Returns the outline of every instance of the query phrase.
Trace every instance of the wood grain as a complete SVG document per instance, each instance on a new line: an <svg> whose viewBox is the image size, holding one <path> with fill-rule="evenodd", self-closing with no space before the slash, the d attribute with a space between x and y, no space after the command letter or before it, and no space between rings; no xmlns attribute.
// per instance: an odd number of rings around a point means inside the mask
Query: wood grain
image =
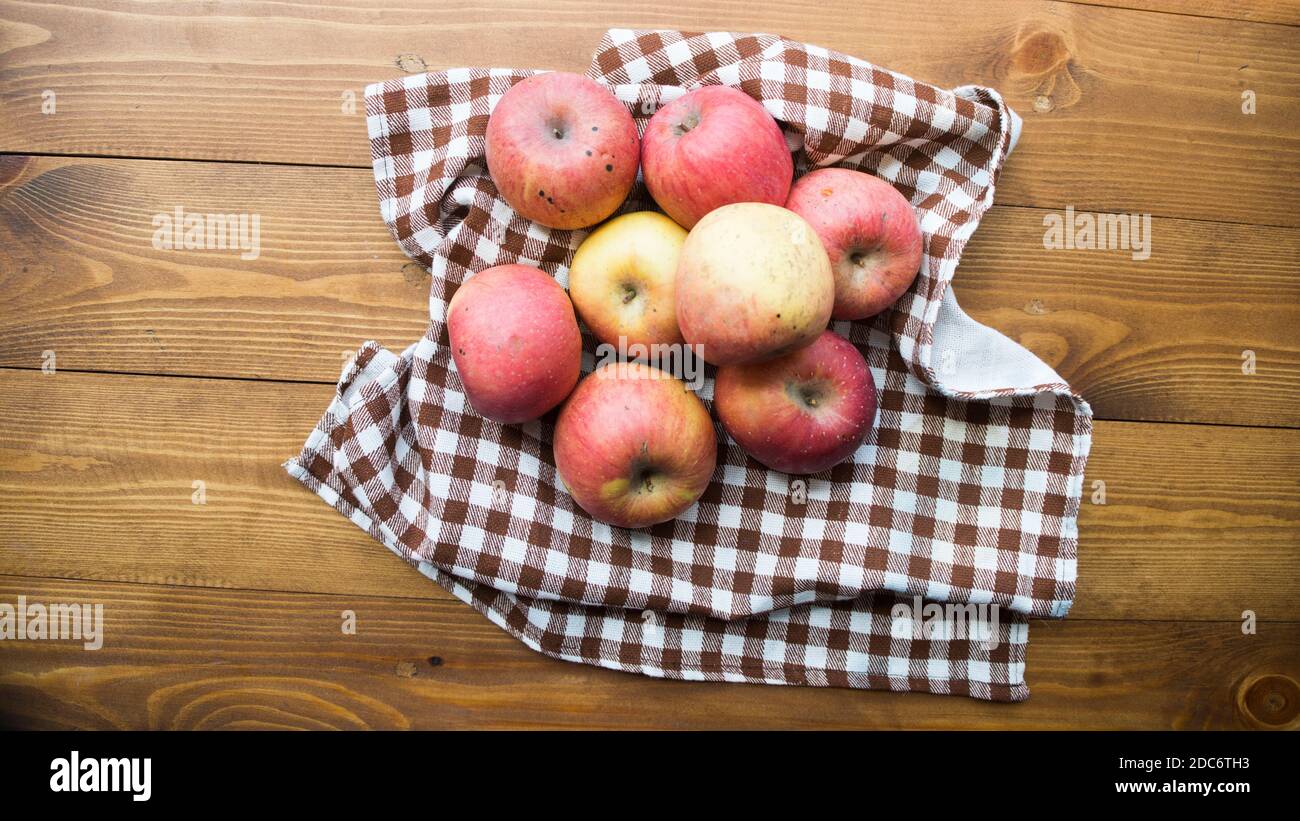
<svg viewBox="0 0 1300 821"><path fill-rule="evenodd" d="M278 465L298 450L332 393L329 386L4 370L0 384L0 574L355 595L427 597L434 586L287 476ZM1246 609L1267 622L1300 620L1295 581L1300 575L1300 482L1294 469L1300 454L1300 430L1105 422L1097 423L1081 513L1080 588L1071 619L1239 620ZM193 504L194 481L204 482L206 504Z"/></svg>
<svg viewBox="0 0 1300 821"><path fill-rule="evenodd" d="M606 0L415 0L384 9L364 0L187 3L96 0L72 5L0 0L0 441L0 600L93 601L105 604L105 648L89 653L73 642L0 641L0 727L47 728L1180 728L1300 728L1300 409L1300 174L1300 7L1295 0L1107 0L900 4L879 0L653 0L629 7ZM849 52L941 85L991 84L1025 117L1025 133L1000 182L997 202L963 260L955 291L967 312L1028 346L1081 389L1104 421L1097 423L1084 489L1079 597L1069 620L1033 624L1028 669L1032 700L1017 706L925 695L667 682L551 660L531 651L437 588L287 477L278 465L297 450L328 399L342 358L370 337L398 350L424 331L428 275L400 254L376 213L361 98L365 83L451 65L509 65L582 71L607 26L772 31ZM1154 214L1152 258L1140 262L1126 252L1044 250L1043 216L1065 209ZM261 252L154 250L152 217L181 205L189 212L258 214ZM343 610L357 613L357 635L339 630ZM1256 94L1257 114L1242 114L1243 92ZM55 352L57 373L40 373L46 350ZM1258 619L1255 636L1240 630L1247 610ZM1255 353L1256 374L1240 370L1245 350ZM55 93L57 112L42 114L44 92Z"/></svg>
<svg viewBox="0 0 1300 821"><path fill-rule="evenodd" d="M609 26L770 31L848 52L943 86L978 83L998 88L1027 119L1023 139L1001 183L1002 203L1115 211L1300 226L1294 203L1300 191L1300 139L1291 125L1300 117L1300 31L1294 27L1033 0L971 6L961 0L906 5L882 0L696 0L642 3L630 8L605 0L515 0L487 5L467 0L414 0L398 8L375 8L358 0L319 5L298 2L188 5L173 0L141 6L128 0L97 0L71 7L6 0L0 4L0 151L313 163L369 167L362 107L346 107L371 81L456 65L501 65L583 70L603 30ZM1242 114L1244 91L1256 94L1256 114ZM55 92L56 113L42 114L42 94Z"/></svg>
<svg viewBox="0 0 1300 821"><path fill-rule="evenodd" d="M1010 336L1058 370L1090 403L1099 419L1185 421L1298 426L1300 411L1295 399L1300 393L1300 232L1293 229L1221 224L1158 218L1152 221L1150 259L1138 260L1124 251L1044 249L1044 211L994 207L972 239L953 284L960 305L977 320ZM1251 352L1255 372L1243 372L1247 351Z"/></svg>
<svg viewBox="0 0 1300 821"><path fill-rule="evenodd" d="M1179 0L1069 0L1077 3L1178 14L1272 23L1295 26L1300 24L1300 0L1199 0L1194 4Z"/></svg>
<svg viewBox="0 0 1300 821"><path fill-rule="evenodd" d="M0 243L10 261L0 269L0 289L10 297L0 309L0 365L33 368L52 350L61 369L334 382L342 356L370 338L401 349L425 329L428 274L399 251L378 215L368 170L226 164L0 157ZM1300 426L1300 266L1300 230L1156 218L1149 260L1135 260L1129 251L1045 250L1042 210L997 206L989 214L964 257L955 286L960 302L975 318L1008 334L1049 362L1089 400L1100 418ZM155 250L153 215L170 214L178 204L190 213L257 214L262 234L258 259L246 260L233 250ZM1256 373L1242 375L1242 353L1255 352Z"/></svg>
<svg viewBox="0 0 1300 821"><path fill-rule="evenodd" d="M400 347L420 337L428 324L428 273L402 253L381 220L369 171L231 164L0 158L0 243L8 260L0 270L0 289L12 296L0 311L0 332L13 335L2 356L6 364L39 366L43 351L54 350L62 368L335 381L344 356L369 338ZM177 206L189 213L258 215L260 241L257 259L245 260L240 250L154 250L154 215L173 215Z"/></svg>
<svg viewBox="0 0 1300 821"><path fill-rule="evenodd" d="M1087 622L1033 623L1028 670L1031 699L1013 706L940 696L792 687L770 687L665 681L549 659L519 644L471 609L443 594L428 602L366 596L300 595L0 577L0 601L102 603L104 616L102 649L87 652L75 641L6 641L0 644L0 724L35 729L140 729L747 728L1167 728L1192 729L1296 726L1296 711L1267 696L1300 678L1300 624L1267 625L1255 636L1244 636L1236 623ZM341 632L344 610L355 613L356 635Z"/></svg>

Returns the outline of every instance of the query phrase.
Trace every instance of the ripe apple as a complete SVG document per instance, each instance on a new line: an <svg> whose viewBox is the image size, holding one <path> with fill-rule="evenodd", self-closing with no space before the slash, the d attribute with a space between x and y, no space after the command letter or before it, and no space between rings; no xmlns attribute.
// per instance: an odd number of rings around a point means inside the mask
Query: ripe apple
<svg viewBox="0 0 1300 821"><path fill-rule="evenodd" d="M619 527L642 528L672 519L694 504L707 488L716 464L717 442L711 418L703 403L679 380L644 363L633 361L604 364L581 382L560 411L553 442L556 467L565 486L578 505L596 519Z"/></svg>
<svg viewBox="0 0 1300 821"><path fill-rule="evenodd" d="M518 82L498 100L486 127L486 158L490 176L502 196L521 216L555 229L574 229L592 226L612 214L626 198L638 174L639 146L636 127L627 108L605 87L579 74L555 72L536 75Z"/></svg>
<svg viewBox="0 0 1300 821"><path fill-rule="evenodd" d="M741 202L760 202L783 206L789 193L793 172L792 156L779 125L761 104L743 92L727 86L706 86L685 94L657 111L648 122L642 144L642 167L646 186L657 204L676 222L689 230L707 213L721 206Z"/></svg>
<svg viewBox="0 0 1300 821"><path fill-rule="evenodd" d="M875 383L865 359L851 342L827 329L810 345L771 362L718 368L715 381L714 406L726 430L747 453L769 468L787 473L806 474L823 472L852 456L875 420L877 405Z"/></svg>
<svg viewBox="0 0 1300 821"><path fill-rule="evenodd" d="M833 318L854 320L872 317L889 307L908 289L918 273L922 255L922 233L912 205L889 183L866 173L843 168L826 168L809 172L794 184L786 206L809 222L822 240L835 274L836 290Z"/></svg>
<svg viewBox="0 0 1300 821"><path fill-rule="evenodd" d="M834 280L828 258L816 233L804 219L782 207L760 203L743 203L724 206L709 213L690 232L681 252L676 283L677 323L686 342L700 346L703 359L716 365L730 365L769 359L811 343L827 327L834 299Z"/></svg>
<svg viewBox="0 0 1300 821"><path fill-rule="evenodd" d="M624 214L601 226L584 240L575 253L569 272L569 292L579 315L600 341L618 346L621 336L626 345L680 344L683 340L677 325L675 306L675 282L678 260L687 232L662 214L647 211Z"/></svg>
<svg viewBox="0 0 1300 821"><path fill-rule="evenodd" d="M534 267L513 264L494 267L472 276L456 290L448 306L447 326L453 359L471 406L483 416L506 425L536 419L563 401L577 383L581 362L581 338L574 312L565 290L551 276Z"/></svg>

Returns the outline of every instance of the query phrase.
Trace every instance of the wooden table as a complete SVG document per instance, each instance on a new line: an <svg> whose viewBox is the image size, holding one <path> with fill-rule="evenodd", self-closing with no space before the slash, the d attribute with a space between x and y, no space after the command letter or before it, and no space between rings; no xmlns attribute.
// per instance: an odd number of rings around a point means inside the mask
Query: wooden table
<svg viewBox="0 0 1300 821"><path fill-rule="evenodd" d="M883 727L1131 728L1296 727L1300 700L1300 255L1300 2L1209 0L1194 17L1179 0L956 2L706 0L621 4L604 0L414 1L387 8L362 2L79 2L76 7L0 1L0 539L0 601L103 602L106 640L94 653L66 640L0 643L0 724L32 728ZM1000 89L1025 119L1023 138L955 281L962 307L1049 361L1091 401L1098 421L1084 489L1078 602L1065 622L1034 622L1027 669L1032 698L1019 706L926 695L668 682L554 661L529 650L441 591L287 477L278 465L297 450L329 398L343 358L367 338L401 349L425 329L427 274L400 253L377 213L361 99L365 83L426 69L485 64L581 70L608 26L770 31L842 50L944 86L980 82ZM1075 211L1151 214L1152 253L1044 248L1044 215ZM261 252L155 249L153 217L179 206L191 213L259 214ZM342 633L342 612L356 614L357 634Z"/></svg>

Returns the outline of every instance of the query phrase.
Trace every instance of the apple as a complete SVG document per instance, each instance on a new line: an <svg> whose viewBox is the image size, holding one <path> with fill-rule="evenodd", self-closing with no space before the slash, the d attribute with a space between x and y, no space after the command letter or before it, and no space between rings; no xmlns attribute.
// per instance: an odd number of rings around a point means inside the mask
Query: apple
<svg viewBox="0 0 1300 821"><path fill-rule="evenodd" d="M537 74L515 84L497 102L486 127L486 160L493 183L512 208L526 218L552 228L573 229L589 227L605 219L623 203L637 178L639 145L636 127L628 109L605 87L582 75L560 72Z"/></svg>
<svg viewBox="0 0 1300 821"><path fill-rule="evenodd" d="M878 408L873 376L863 356L851 342L827 329L809 346L767 363L719 367L715 377L714 406L725 429L747 454L771 469L794 474L820 473L846 460L857 450L873 423Z"/></svg>
<svg viewBox="0 0 1300 821"><path fill-rule="evenodd" d="M656 203L676 222L689 230L709 212L721 206L741 202L760 202L783 206L787 198L794 172L791 153L778 123L761 104L743 92L727 86L706 86L685 94L657 111L648 122L642 143L641 163L646 186Z"/></svg>
<svg viewBox="0 0 1300 821"><path fill-rule="evenodd" d="M579 316L601 342L627 345L680 344L683 340L677 324L675 306L675 282L678 260L688 232L662 214L647 211L624 214L602 225L585 239L575 253L569 272L569 292Z"/></svg>
<svg viewBox="0 0 1300 821"><path fill-rule="evenodd" d="M455 292L448 305L447 327L453 360L471 406L483 416L506 425L537 419L564 400L574 388L580 374L582 341L574 312L565 290L551 276L534 267L514 264L492 267L470 277Z"/></svg>
<svg viewBox="0 0 1300 821"><path fill-rule="evenodd" d="M706 361L722 366L770 359L811 343L827 327L834 300L834 280L828 258L817 235L805 220L783 207L761 203L743 203L723 206L707 214L690 232L682 248L676 280L676 310L678 325L687 344L703 346L698 350Z"/></svg>
<svg viewBox="0 0 1300 821"><path fill-rule="evenodd" d="M643 528L675 518L697 501L708 486L716 464L717 440L711 418L703 403L679 380L642 362L614 362L601 366L579 384L560 411L554 434L553 450L558 474L576 503L595 519L624 528Z"/></svg>
<svg viewBox="0 0 1300 821"><path fill-rule="evenodd" d="M890 184L869 174L849 169L827 168L810 172L796 181L785 206L809 222L820 237L834 270L836 293L832 318L854 320L875 316L893 304L911 285L918 272L922 256L922 235L915 212L909 201Z"/></svg>

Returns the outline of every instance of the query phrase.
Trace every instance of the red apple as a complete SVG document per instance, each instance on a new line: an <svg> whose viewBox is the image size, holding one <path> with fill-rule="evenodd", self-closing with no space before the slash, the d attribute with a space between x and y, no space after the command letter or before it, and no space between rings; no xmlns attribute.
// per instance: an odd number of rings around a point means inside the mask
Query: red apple
<svg viewBox="0 0 1300 821"><path fill-rule="evenodd" d="M688 235L679 258L676 283L676 307L679 330L687 343L699 346L703 359L718 366L770 359L812 342L827 326L834 299L834 281L827 256L816 233L803 218L780 206L758 203L742 203L723 206L707 214Z"/></svg>
<svg viewBox="0 0 1300 821"><path fill-rule="evenodd" d="M620 527L642 528L675 518L697 501L707 487L716 465L717 441L710 415L701 401L680 380L640 362L615 362L602 366L581 382L560 411L553 442L556 466L563 483L578 505L594 518Z"/></svg>
<svg viewBox="0 0 1300 821"><path fill-rule="evenodd" d="M775 360L764 363L718 368L715 381L714 406L726 430L747 453L770 469L796 474L820 473L842 462L855 452L873 423L878 408L873 376L863 356L851 342L827 329L813 344Z"/></svg>
<svg viewBox="0 0 1300 821"><path fill-rule="evenodd" d="M626 198L636 179L639 155L638 131L628 110L607 88L579 74L555 72L535 75L516 83L496 104L486 127L486 158L490 176L502 196L521 216L555 229L574 229L592 226L612 214Z"/></svg>
<svg viewBox="0 0 1300 821"><path fill-rule="evenodd" d="M862 172L839 168L827 168L809 172L794 184L786 206L809 222L820 237L829 257L836 280L833 318L854 320L872 317L889 307L908 289L918 273L922 255L922 235L915 212L908 200L887 182Z"/></svg>
<svg viewBox="0 0 1300 821"><path fill-rule="evenodd" d="M760 103L739 90L725 86L707 86L689 92L657 111L648 123L642 143L642 167L646 186L657 204L676 222L689 230L707 213L723 205L742 202L758 202L783 206L788 195L793 173L792 156L779 125Z"/></svg>
<svg viewBox="0 0 1300 821"><path fill-rule="evenodd" d="M581 338L573 307L563 287L541 269L523 265L502 265L475 274L456 290L448 306L447 324L453 359L471 406L484 417L506 424L519 423L540 417L565 399L577 383L581 362Z"/></svg>

